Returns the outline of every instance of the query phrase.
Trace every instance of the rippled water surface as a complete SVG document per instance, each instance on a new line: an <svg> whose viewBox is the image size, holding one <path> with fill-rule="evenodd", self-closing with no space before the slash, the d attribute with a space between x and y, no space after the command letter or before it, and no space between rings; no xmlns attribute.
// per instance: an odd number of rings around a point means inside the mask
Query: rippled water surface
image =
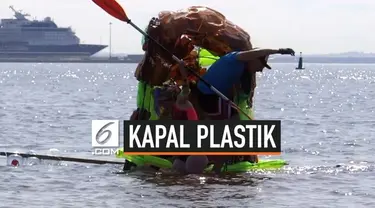
<svg viewBox="0 0 375 208"><path fill-rule="evenodd" d="M15 168L7 165L6 157L0 157L0 207L217 207L375 207L374 141L375 133L375 65L359 65L309 64L304 71L294 70L295 65L287 64L273 64L273 69L258 75L258 84L255 100L255 116L259 119L282 119L283 158L291 164L278 172L262 172L228 176L217 178L209 176L189 176L183 177L172 175L135 172L130 174L118 174L122 166L112 165L93 165L74 163L58 163L50 161L44 161L40 164ZM136 105L136 81L133 77L135 65L111 64L0 64L0 151L15 151L26 152L32 150L40 154L51 153L51 149L58 149L53 153L65 156L117 160L112 157L100 157L91 155L91 119L127 119Z"/></svg>

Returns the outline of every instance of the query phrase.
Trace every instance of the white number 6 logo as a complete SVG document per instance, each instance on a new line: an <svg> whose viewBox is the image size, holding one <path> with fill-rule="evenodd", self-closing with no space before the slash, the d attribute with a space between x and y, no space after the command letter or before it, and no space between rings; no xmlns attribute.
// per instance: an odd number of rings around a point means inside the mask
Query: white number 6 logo
<svg viewBox="0 0 375 208"><path fill-rule="evenodd" d="M105 129L109 126L115 123L113 122L109 122L109 123L105 125L97 132L96 136L96 140L98 144L102 145L106 143L111 137L112 136L112 132L110 132L112 131ZM101 139L101 138L106 132L107 134L107 135L105 139Z"/></svg>

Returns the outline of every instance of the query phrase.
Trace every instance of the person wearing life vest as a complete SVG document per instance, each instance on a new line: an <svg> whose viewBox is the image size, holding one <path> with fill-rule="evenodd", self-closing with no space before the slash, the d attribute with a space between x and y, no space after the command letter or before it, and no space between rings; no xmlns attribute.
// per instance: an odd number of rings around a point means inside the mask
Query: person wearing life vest
<svg viewBox="0 0 375 208"><path fill-rule="evenodd" d="M282 48L280 49L255 49L244 51L234 51L222 56L215 62L211 65L209 70L201 77L227 97L231 99L233 91L233 86L241 84L242 86L249 85L249 79L246 79L249 74L259 71L263 71L264 67L271 69L267 62L269 56L275 54L290 55L294 56L295 54L294 50L290 48ZM217 94L213 91L203 81L198 81L197 88L201 97L203 98L200 104L206 112L209 112L213 115L218 114L213 108L215 102L218 102L214 100L221 100ZM214 171L219 174L225 162L232 156L210 156L209 160L214 163ZM250 160L253 162L257 162L257 156L249 156ZM226 119L233 118L231 114L226 117ZM208 98L215 101L211 102L207 102ZM248 67L249 65L251 71L247 71Z"/></svg>
<svg viewBox="0 0 375 208"><path fill-rule="evenodd" d="M230 97L231 90L234 85L240 83L241 77L245 70L246 64L251 63L258 66L263 64L263 67L254 67L254 70L262 71L264 67L271 69L271 67L267 64L267 60L270 55L277 54L288 54L294 56L295 54L294 50L290 48L283 49L257 49L245 51L237 51L231 52L219 58L216 62L211 65L209 69L202 77L204 79L213 86L226 96ZM199 80L197 88L204 94L209 95L213 95L216 93L209 88L206 84Z"/></svg>

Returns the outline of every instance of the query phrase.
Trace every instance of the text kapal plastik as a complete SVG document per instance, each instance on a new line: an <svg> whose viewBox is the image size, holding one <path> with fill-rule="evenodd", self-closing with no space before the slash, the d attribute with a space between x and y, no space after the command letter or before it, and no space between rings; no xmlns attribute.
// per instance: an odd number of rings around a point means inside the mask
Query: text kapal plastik
<svg viewBox="0 0 375 208"><path fill-rule="evenodd" d="M221 152L235 151L244 152L280 152L280 147L281 141L280 136L281 132L280 127L280 121L245 121L237 122L219 121L210 122L204 121L186 121L160 122L130 121L128 122L124 121L124 150L130 152L142 152L146 151L159 152L192 152L196 151Z"/></svg>
<svg viewBox="0 0 375 208"><path fill-rule="evenodd" d="M259 148L263 147L268 148L269 143L275 149L276 145L272 133L275 129L275 125L238 125L231 129L229 125L225 125L223 134L220 143L215 143L214 134L214 125L209 125L209 128L205 125L197 125L197 135L195 136L197 140L197 148L202 148L202 140L209 139L210 148L242 148L246 145L252 149L254 146L254 131L257 131L257 147ZM194 139L194 135L187 135L190 137L185 139L184 129L184 125L174 126L167 127L163 125L153 125L155 126L148 125L145 127L145 131L141 139L138 135L141 125L131 125L129 128L129 146L132 148L136 147L139 148L160 148L161 140L166 140L165 148L191 148L191 144L186 142L187 141ZM179 133L177 133L176 128L179 128ZM152 128L155 130L153 134Z"/></svg>

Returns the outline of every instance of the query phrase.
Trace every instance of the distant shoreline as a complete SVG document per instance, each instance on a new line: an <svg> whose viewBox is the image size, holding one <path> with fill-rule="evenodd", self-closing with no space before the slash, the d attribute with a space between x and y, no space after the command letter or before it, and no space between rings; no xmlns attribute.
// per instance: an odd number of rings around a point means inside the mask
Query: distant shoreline
<svg viewBox="0 0 375 208"><path fill-rule="evenodd" d="M109 63L107 64L114 63L140 63L135 61L129 60L0 60L0 63Z"/></svg>
<svg viewBox="0 0 375 208"><path fill-rule="evenodd" d="M135 64L139 63L142 59L144 55L139 55L133 54L135 55L130 55L124 58L125 59L115 58L110 59L103 57L97 58L93 58L82 60L70 60L46 59L42 60L32 59L0 59L0 63L108 63L106 64L115 63L128 63ZM375 64L375 57L349 57L341 56L343 57L337 56L304 56L303 59L304 64L317 63L326 64L330 63L341 64ZM293 63L297 64L299 56L292 57L290 56L276 56L269 59L268 63Z"/></svg>
<svg viewBox="0 0 375 208"><path fill-rule="evenodd" d="M340 57L320 56L305 56L307 57L303 57L303 62L306 63L333 63L358 64L375 64L375 57ZM294 57L276 57L272 59L269 60L270 63L298 63L298 56Z"/></svg>

